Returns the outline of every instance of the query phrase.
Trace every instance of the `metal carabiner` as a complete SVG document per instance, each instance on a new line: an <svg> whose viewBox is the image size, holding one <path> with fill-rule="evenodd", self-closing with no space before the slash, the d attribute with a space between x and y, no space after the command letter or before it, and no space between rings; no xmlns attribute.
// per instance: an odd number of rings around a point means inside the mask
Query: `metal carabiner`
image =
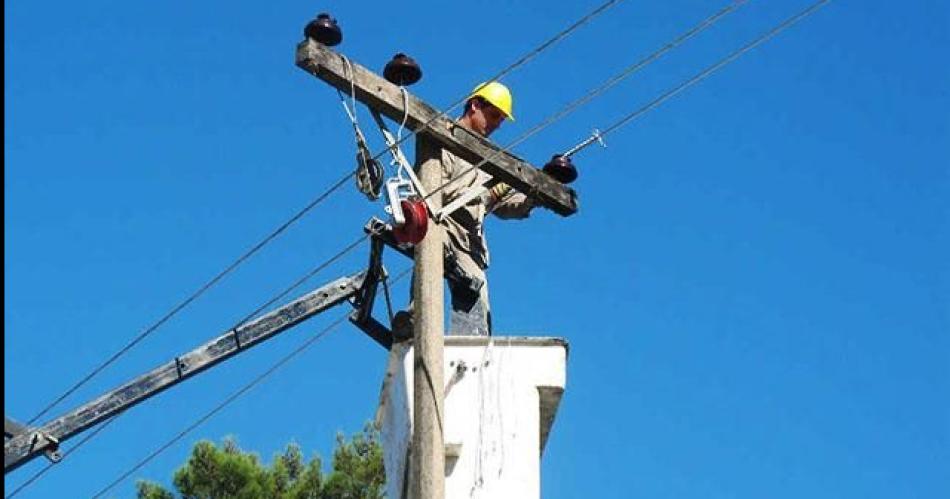
<svg viewBox="0 0 950 499"><path fill-rule="evenodd" d="M409 200L412 197L416 196L415 188L410 180L397 175L396 177L392 177L386 181L386 186L387 206L384 208L386 212L392 215L394 220L395 225L400 226L406 223L405 215L403 212L401 202Z"/></svg>

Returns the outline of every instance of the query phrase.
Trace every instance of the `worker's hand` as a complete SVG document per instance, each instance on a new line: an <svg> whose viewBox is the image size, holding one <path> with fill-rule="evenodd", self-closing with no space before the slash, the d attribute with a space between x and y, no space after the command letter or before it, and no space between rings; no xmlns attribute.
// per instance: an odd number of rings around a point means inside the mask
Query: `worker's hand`
<svg viewBox="0 0 950 499"><path fill-rule="evenodd" d="M569 157L559 154L555 154L549 162L543 167L543 171L562 184L567 184L575 181L578 175L577 171Z"/></svg>

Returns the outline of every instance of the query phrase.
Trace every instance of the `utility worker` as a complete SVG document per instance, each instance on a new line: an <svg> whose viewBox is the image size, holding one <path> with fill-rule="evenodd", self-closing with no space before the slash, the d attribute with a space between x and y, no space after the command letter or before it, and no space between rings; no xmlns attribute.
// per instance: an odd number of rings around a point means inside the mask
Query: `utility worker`
<svg viewBox="0 0 950 499"><path fill-rule="evenodd" d="M447 335L490 335L492 331L487 282L485 272L489 264L489 253L484 232L484 219L490 213L505 219L527 218L534 207L533 200L503 183L499 183L479 197L473 199L443 219L441 224L445 232L445 272L451 296L450 324ZM461 117L454 126L460 126L483 137L488 137L507 119L514 121L512 110L512 97L509 88L495 81L477 86L467 100ZM424 162L439 161L442 172L442 206L446 206L470 190L483 184L492 177L460 157L430 141L420 138L417 142L417 170ZM398 336L411 336L411 316L405 312L398 312L394 318L393 331Z"/></svg>

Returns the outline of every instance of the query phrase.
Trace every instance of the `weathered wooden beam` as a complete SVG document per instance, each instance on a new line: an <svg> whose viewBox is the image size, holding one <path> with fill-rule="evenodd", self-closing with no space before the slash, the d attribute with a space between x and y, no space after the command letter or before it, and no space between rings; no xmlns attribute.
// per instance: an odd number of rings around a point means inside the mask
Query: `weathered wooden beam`
<svg viewBox="0 0 950 499"><path fill-rule="evenodd" d="M359 311L354 311L349 317L350 322L360 329L368 336L381 346L387 350L391 349L393 342L393 335L390 329L386 327L374 318L370 316L363 318L359 318Z"/></svg>
<svg viewBox="0 0 950 499"><path fill-rule="evenodd" d="M21 424L10 418L5 416L5 420L4 431L5 438L13 438L17 436L28 432L29 428Z"/></svg>
<svg viewBox="0 0 950 499"><path fill-rule="evenodd" d="M421 131L455 154L474 164L487 160L480 168L519 191L530 196L553 211L563 216L574 214L577 210L576 192L558 182L530 164L507 152L488 140L456 124L452 119L440 115L438 111L413 95L408 94L409 109L407 127L418 132L429 122L428 128ZM351 61L347 65L342 55L308 38L297 46L296 65L346 94L351 92L351 80L355 88L355 98L391 119L401 122L404 116L403 97L399 87L360 65Z"/></svg>
<svg viewBox="0 0 950 499"><path fill-rule="evenodd" d="M35 433L49 436L60 442L135 405L160 392L288 329L321 312L354 296L362 285L366 272L360 272L334 281L291 302L267 314L234 329L201 346L162 365L126 384L71 412L36 429ZM5 443L4 472L10 472L44 451L48 444L38 443L31 438L32 431L27 434L18 435Z"/></svg>

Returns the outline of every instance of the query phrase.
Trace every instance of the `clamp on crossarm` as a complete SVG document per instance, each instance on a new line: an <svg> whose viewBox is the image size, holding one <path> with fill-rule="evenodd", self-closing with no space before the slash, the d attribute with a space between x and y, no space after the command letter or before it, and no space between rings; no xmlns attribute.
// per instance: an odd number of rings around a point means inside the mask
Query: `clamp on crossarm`
<svg viewBox="0 0 950 499"><path fill-rule="evenodd" d="M59 449L59 440L48 433L38 431L34 429L21 424L10 418L5 416L5 420L4 431L5 441L24 435L30 435L30 452L43 452L50 461L55 463L61 461L62 455Z"/></svg>

